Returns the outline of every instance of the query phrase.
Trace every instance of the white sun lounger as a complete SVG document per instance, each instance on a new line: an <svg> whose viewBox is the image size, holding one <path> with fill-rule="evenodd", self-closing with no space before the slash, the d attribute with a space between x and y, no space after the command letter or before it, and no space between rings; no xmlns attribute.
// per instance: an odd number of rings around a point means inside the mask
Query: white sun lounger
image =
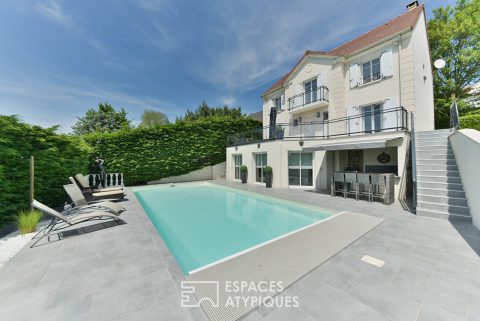
<svg viewBox="0 0 480 321"><path fill-rule="evenodd" d="M43 229L36 235L43 233L43 235L34 242L31 246L32 247L42 239L57 231L82 223L90 221L101 221L106 219L116 221L114 222L127 223L115 214L103 211L96 211L77 215L73 216L66 216L59 212L35 200L34 199L32 206L37 209L43 213L53 217L52 221Z"/></svg>
<svg viewBox="0 0 480 321"><path fill-rule="evenodd" d="M75 184L68 184L63 186L66 192L72 201L74 206L70 207L67 211L67 214L80 211L81 212L97 210L106 210L118 215L126 209L120 204L108 201L99 201L87 202L79 187Z"/></svg>
<svg viewBox="0 0 480 321"><path fill-rule="evenodd" d="M93 197L91 198L96 199L103 199L107 198L112 199L117 199L122 200L125 198L125 194L123 190L105 191L95 192L91 192L91 190L89 190L83 189L82 194L87 195L87 198ZM74 178L69 176L69 180L73 183L71 184L76 184L78 187L78 184Z"/></svg>

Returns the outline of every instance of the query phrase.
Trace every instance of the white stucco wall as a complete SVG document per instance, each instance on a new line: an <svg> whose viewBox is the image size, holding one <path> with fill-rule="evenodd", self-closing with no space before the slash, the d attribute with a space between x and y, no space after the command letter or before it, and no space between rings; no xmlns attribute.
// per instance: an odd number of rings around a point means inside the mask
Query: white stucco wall
<svg viewBox="0 0 480 321"><path fill-rule="evenodd" d="M434 103L433 82L433 78L429 47L424 15L423 11L413 31L412 40L415 73L414 74L414 95L415 129L418 131L426 131L434 129Z"/></svg>
<svg viewBox="0 0 480 321"><path fill-rule="evenodd" d="M225 177L226 173L226 162L223 162L212 166L208 166L192 172L182 175L163 178L159 180L146 182L148 184L155 184L174 183L194 181L207 180L215 179Z"/></svg>
<svg viewBox="0 0 480 321"><path fill-rule="evenodd" d="M479 166L480 154L480 132L473 129L464 129L449 136L449 139L451 143L459 170L463 186L470 210L473 224L480 230L480 184L480 171Z"/></svg>

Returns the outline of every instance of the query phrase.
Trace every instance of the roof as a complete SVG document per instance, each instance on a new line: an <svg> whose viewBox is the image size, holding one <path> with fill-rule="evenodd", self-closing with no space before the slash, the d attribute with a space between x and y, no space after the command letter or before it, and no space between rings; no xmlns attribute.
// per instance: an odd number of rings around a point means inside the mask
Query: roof
<svg viewBox="0 0 480 321"><path fill-rule="evenodd" d="M260 111L250 114L248 117L255 119L263 123L263 110L260 110Z"/></svg>
<svg viewBox="0 0 480 321"><path fill-rule="evenodd" d="M346 56L354 53L364 48L405 30L414 28L420 16L424 9L424 5L422 4L390 20L384 24L373 29L327 52L323 51L313 51L307 50L301 58L289 72L283 76L262 94L265 95L282 87L284 83L302 61L306 57L312 55L341 56Z"/></svg>

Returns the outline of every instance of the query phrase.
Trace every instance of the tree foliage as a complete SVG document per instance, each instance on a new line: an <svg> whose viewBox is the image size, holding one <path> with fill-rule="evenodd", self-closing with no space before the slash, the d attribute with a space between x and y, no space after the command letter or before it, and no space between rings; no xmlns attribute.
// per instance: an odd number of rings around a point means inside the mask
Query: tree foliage
<svg viewBox="0 0 480 321"><path fill-rule="evenodd" d="M127 114L123 108L119 111L117 111L107 102L103 103L99 103L97 111L92 108L87 111L85 116L78 118L77 123L72 128L74 133L78 135L82 135L95 132L111 132L123 129L131 129L131 121L126 118Z"/></svg>
<svg viewBox="0 0 480 321"><path fill-rule="evenodd" d="M0 226L14 219L18 211L29 207L29 160L31 155L35 157L35 198L48 205L54 207L61 205L67 200L62 185L68 182L68 177L81 172L85 173L88 169L90 150L82 138L56 133L56 127L50 128L42 128L38 126L33 126L20 122L16 116L0 116Z"/></svg>
<svg viewBox="0 0 480 321"><path fill-rule="evenodd" d="M235 119L241 118L246 116L241 112L241 107L230 107L226 105L219 107L211 107L203 100L198 106L196 110L192 111L189 108L183 117L177 118L177 121L193 121L198 120L203 118L222 117L227 117Z"/></svg>
<svg viewBox="0 0 480 321"><path fill-rule="evenodd" d="M143 127L146 128L158 126L165 125L170 123L166 114L163 113L158 111L146 109L142 114L141 117L141 122L139 126L139 127Z"/></svg>
<svg viewBox="0 0 480 321"><path fill-rule="evenodd" d="M120 172L124 173L125 184L141 184L151 180L156 180L166 177L185 174L198 169L225 161L225 152L227 136L261 126L260 122L246 117L237 119L226 117L219 117L183 122L150 128L137 128L130 131L121 131L113 133L99 133L88 135L84 137L93 149L93 154L105 160L108 172Z"/></svg>
<svg viewBox="0 0 480 321"><path fill-rule="evenodd" d="M434 9L433 13L434 17L428 22L428 30L432 60L441 58L446 61L446 65L443 69L434 71L434 88L436 115L436 128L448 127L449 108L452 102L452 95L455 95L456 99L460 100L459 105L460 113L471 108L467 99L469 95L469 86L476 82L480 81L480 0L458 0L455 7L447 6Z"/></svg>

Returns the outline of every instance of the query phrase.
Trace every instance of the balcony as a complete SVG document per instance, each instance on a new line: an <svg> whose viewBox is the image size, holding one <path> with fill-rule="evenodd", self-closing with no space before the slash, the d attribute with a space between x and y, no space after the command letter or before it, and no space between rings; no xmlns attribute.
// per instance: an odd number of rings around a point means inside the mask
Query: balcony
<svg viewBox="0 0 480 321"><path fill-rule="evenodd" d="M364 135L378 132L397 131L404 131L408 130L408 113L404 107L396 107L394 108L382 109L377 111L361 113L357 115L323 121L319 121L292 123L278 123L275 127L267 126L254 129L231 136L227 137L227 146L232 146L256 143L273 140L300 139L327 139L337 137L347 136Z"/></svg>
<svg viewBox="0 0 480 321"><path fill-rule="evenodd" d="M315 90L309 91L304 92L296 95L288 99L288 110L293 112L309 110L310 109L324 106L328 106L329 102L329 91L328 87L324 86L318 86Z"/></svg>

